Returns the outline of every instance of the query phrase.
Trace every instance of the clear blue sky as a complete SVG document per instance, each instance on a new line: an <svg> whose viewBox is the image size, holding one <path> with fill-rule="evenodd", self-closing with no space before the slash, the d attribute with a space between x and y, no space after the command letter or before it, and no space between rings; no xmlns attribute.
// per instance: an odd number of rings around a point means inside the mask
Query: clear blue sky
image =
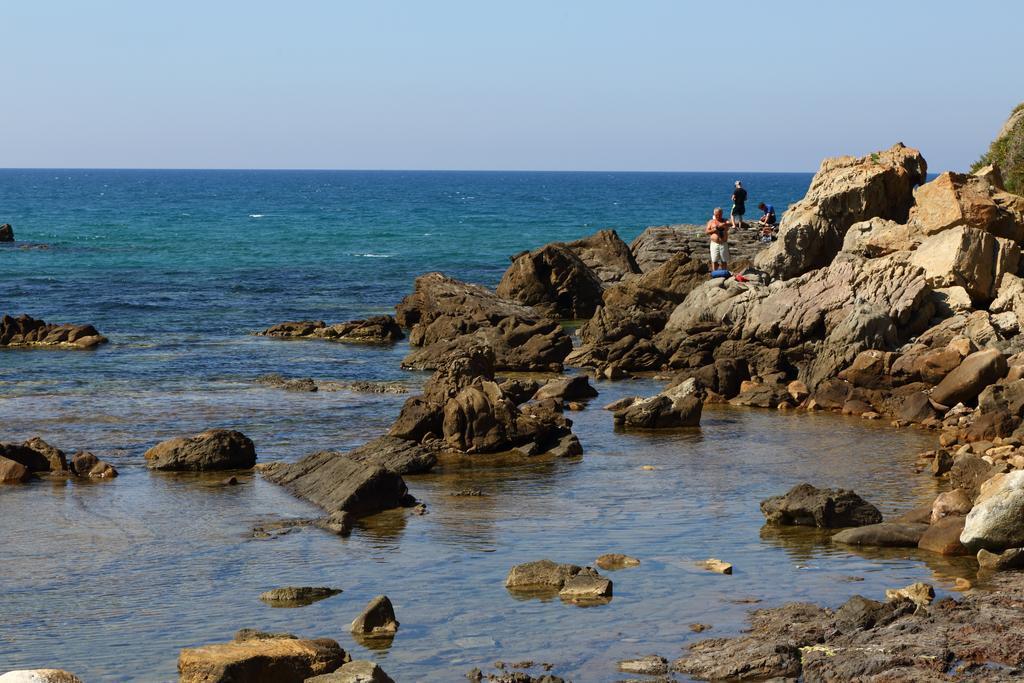
<svg viewBox="0 0 1024 683"><path fill-rule="evenodd" d="M3 61L0 67L0 167L94 167L685 170L814 170L824 155L861 154L901 141L921 149L933 170L962 169L979 156L1016 102L1024 101L1023 3L1011 0L813 2L525 0L507 1L177 0L173 2L1 0Z"/></svg>

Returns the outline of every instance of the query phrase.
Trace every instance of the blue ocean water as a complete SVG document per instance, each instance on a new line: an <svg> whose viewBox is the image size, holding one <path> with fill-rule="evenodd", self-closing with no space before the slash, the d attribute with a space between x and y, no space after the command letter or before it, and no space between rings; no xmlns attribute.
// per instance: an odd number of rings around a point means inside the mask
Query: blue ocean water
<svg viewBox="0 0 1024 683"><path fill-rule="evenodd" d="M387 172L327 171L4 170L0 172L0 221L13 224L18 242L45 244L49 249L1 249L0 313L26 313L49 321L91 323L119 346L116 370L103 365L104 354L55 360L30 354L3 357L7 370L44 374L58 370L64 380L94 381L114 370L123 378L137 375L149 382L202 381L273 369L274 359L243 343L246 333L289 319L322 319L332 322L388 311L410 290L415 276L433 270L491 286L496 285L512 254L555 240L575 239L610 226L629 242L647 225L704 222L716 205L728 207L734 175L721 173ZM743 174L750 193L748 219L764 199L781 211L805 193L811 174ZM175 349L176 355L152 362L154 349Z"/></svg>

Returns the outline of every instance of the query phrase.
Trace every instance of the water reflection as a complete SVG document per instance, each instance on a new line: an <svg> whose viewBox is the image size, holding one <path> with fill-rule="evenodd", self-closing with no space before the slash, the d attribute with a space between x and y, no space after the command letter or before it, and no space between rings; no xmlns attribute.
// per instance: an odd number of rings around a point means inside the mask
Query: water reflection
<svg viewBox="0 0 1024 683"><path fill-rule="evenodd" d="M6 666L60 665L91 679L172 680L180 647L226 640L241 627L336 638L356 657L375 657L396 680L459 680L468 669L502 659L552 661L561 675L585 681L616 681L615 660L656 651L670 656L696 637L690 623L711 624L714 636L742 629L747 609L798 599L838 604L856 592L879 599L887 588L927 579L949 591L969 561L910 551L869 551L830 545L827 534L804 529L764 529L758 503L801 482L854 489L889 516L929 501L938 489L932 477L910 474L916 453L932 445L932 435L881 428L861 420L708 406L701 429L662 433L615 433L610 413L598 407L621 396L654 393L661 385L647 379L597 384L602 395L584 411L570 414L586 451L582 458L563 460L496 457L446 458L434 474L407 477L410 491L428 506L422 517L400 509L359 521L348 539L303 525L322 513L255 475L240 475L236 486L221 485L227 475L203 476L148 472L143 451L162 438L217 425L237 427L255 439L260 460L297 458L315 450L347 448L381 433L400 408L404 396L359 397L343 392L300 395L236 384L212 392L184 390L170 395L146 386L120 395L62 400L26 395L0 402L5 441L39 435L66 449L80 444L118 467L122 475L110 482L48 481L0 489L0 515L5 520L4 571L0 573L0 661ZM597 609L579 609L556 598L520 600L502 585L511 565L542 558L587 565L608 551L641 558L640 567L614 574L615 598ZM352 638L345 627L371 598L383 592L391 598L403 627L389 646ZM294 610L272 610L257 598L263 591L285 585L331 585L345 590L341 595ZM734 574L727 577L696 569L693 562L712 556L734 564ZM113 420L64 419L87 409ZM266 538L253 538L255 527L265 528ZM68 629L89 637L66 639Z"/></svg>

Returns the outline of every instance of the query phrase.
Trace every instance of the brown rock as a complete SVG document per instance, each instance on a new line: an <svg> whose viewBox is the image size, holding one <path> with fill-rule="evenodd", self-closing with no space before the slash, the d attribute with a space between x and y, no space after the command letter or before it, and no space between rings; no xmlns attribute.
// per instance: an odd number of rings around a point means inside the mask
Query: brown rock
<svg viewBox="0 0 1024 683"><path fill-rule="evenodd" d="M256 454L253 442L241 432L223 429L212 429L191 437L178 437L160 443L146 451L147 466L151 469L171 471L204 471L251 468L255 465Z"/></svg>
<svg viewBox="0 0 1024 683"><path fill-rule="evenodd" d="M28 481L31 475L28 469L22 464L2 456L0 456L0 484L9 484L22 483Z"/></svg>
<svg viewBox="0 0 1024 683"><path fill-rule="evenodd" d="M72 456L71 466L71 470L76 476L90 478L113 478L118 476L118 472L113 466L87 451L79 451Z"/></svg>
<svg viewBox="0 0 1024 683"><path fill-rule="evenodd" d="M881 523L883 517L876 507L865 501L853 491L842 489L818 489L811 485L804 483L796 486L784 495L766 499L759 504L768 524L814 526L821 528L833 528L859 526Z"/></svg>
<svg viewBox="0 0 1024 683"><path fill-rule="evenodd" d="M591 269L605 285L621 281L641 272L628 245L619 237L615 230L605 229L579 240L566 243L565 246L576 254L585 265Z"/></svg>
<svg viewBox="0 0 1024 683"><path fill-rule="evenodd" d="M996 382L1007 374L1008 366L1005 358L1001 352L995 349L987 349L973 353L964 359L959 366L948 374L932 392L931 399L941 405L953 406L959 403L973 401L985 387Z"/></svg>
<svg viewBox="0 0 1024 683"><path fill-rule="evenodd" d="M603 290L602 282L592 270L566 245L553 243L531 252L521 254L513 258L513 263L504 275L496 290L498 296L528 305L548 316L566 318L589 318L601 301Z"/></svg>
<svg viewBox="0 0 1024 683"><path fill-rule="evenodd" d="M965 518L961 516L951 516L943 518L932 524L922 536L918 545L921 549L943 555L965 555L970 553L960 542L960 536L964 528Z"/></svg>
<svg viewBox="0 0 1024 683"><path fill-rule="evenodd" d="M396 633L399 627L391 601L384 595L379 595L372 600L363 611L350 625L350 631L354 634L364 637L391 637Z"/></svg>
<svg viewBox="0 0 1024 683"><path fill-rule="evenodd" d="M183 649L179 655L178 668L181 683L229 683L235 681L272 681L284 683L302 683L308 678L335 670L343 663L346 654L336 641L329 639L306 640L293 638L259 638Z"/></svg>

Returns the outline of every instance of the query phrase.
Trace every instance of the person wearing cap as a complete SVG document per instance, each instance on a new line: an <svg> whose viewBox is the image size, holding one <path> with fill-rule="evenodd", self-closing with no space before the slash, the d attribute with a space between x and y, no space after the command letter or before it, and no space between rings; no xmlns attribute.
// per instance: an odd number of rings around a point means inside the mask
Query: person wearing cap
<svg viewBox="0 0 1024 683"><path fill-rule="evenodd" d="M735 188L732 197L732 208L730 218L733 228L743 228L743 216L745 212L745 202L747 198L747 192L742 186L741 181L737 180L735 183Z"/></svg>

